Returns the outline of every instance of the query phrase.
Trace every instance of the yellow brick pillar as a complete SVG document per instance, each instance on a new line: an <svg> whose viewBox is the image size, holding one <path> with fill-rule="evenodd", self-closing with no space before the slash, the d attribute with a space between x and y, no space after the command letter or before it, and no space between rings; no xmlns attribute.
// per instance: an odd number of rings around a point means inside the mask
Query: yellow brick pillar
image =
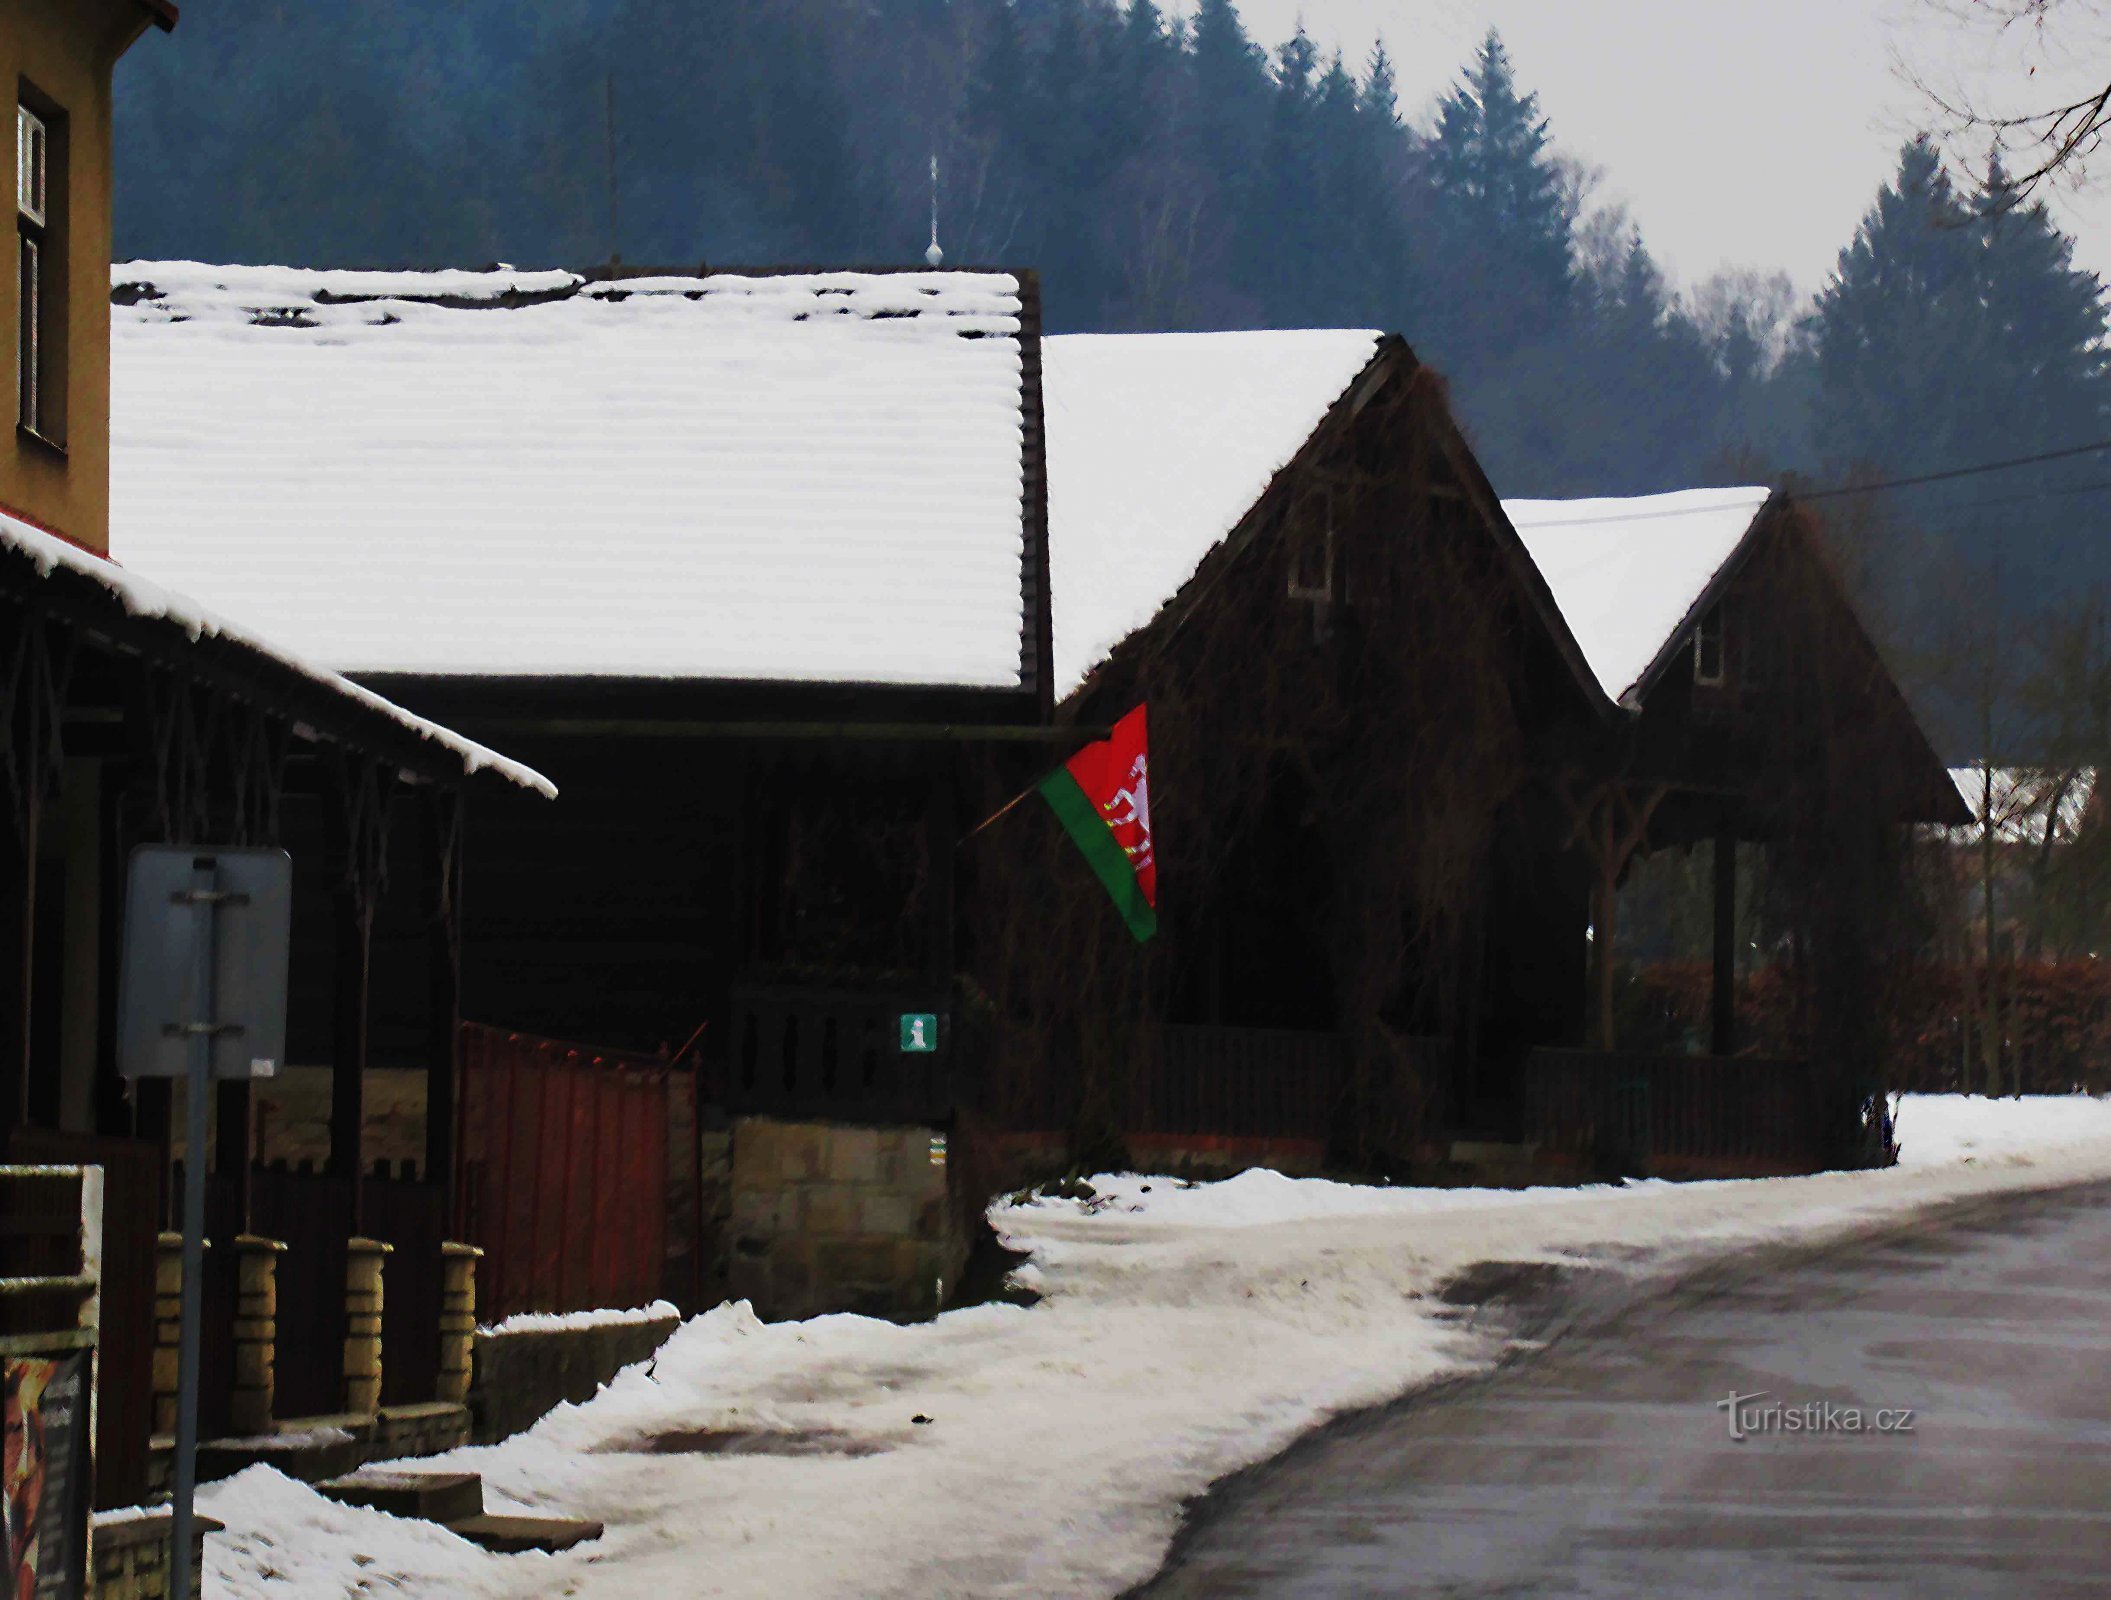
<svg viewBox="0 0 2111 1600"><path fill-rule="evenodd" d="M234 1367L230 1406L231 1427L237 1435L257 1436L271 1433L274 1421L276 1317L276 1257L288 1247L282 1242L244 1233L234 1240L238 1256L238 1298L233 1331Z"/></svg>
<svg viewBox="0 0 2111 1600"><path fill-rule="evenodd" d="M393 1247L382 1241L356 1237L347 1241L346 1332L344 1347L345 1412L369 1417L379 1410L382 1381L383 1266Z"/></svg>
<svg viewBox="0 0 2111 1600"><path fill-rule="evenodd" d="M461 1243L443 1242L442 1290L439 1329L438 1400L455 1404L465 1404L471 1386L476 1312L476 1264L484 1253L476 1247Z"/></svg>
<svg viewBox="0 0 2111 1600"><path fill-rule="evenodd" d="M154 1314L155 1337L152 1363L153 1433L172 1436L176 1431L179 1383L181 1300L183 1272L183 1236L178 1232L161 1232L157 1241Z"/></svg>

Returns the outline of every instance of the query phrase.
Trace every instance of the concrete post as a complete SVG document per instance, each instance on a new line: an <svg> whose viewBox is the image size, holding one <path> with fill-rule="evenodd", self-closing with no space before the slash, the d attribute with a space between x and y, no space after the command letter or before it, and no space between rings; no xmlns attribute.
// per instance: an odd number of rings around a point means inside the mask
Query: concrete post
<svg viewBox="0 0 2111 1600"><path fill-rule="evenodd" d="M449 1242L442 1244L443 1274L439 1326L438 1401L465 1405L471 1387L476 1315L476 1265L484 1251L466 1244Z"/></svg>
<svg viewBox="0 0 2111 1600"><path fill-rule="evenodd" d="M356 1236L347 1241L346 1328L344 1347L345 1413L369 1417L379 1410L382 1383L383 1359L382 1335L384 1262L393 1247L386 1242Z"/></svg>
<svg viewBox="0 0 2111 1600"><path fill-rule="evenodd" d="M236 1238L238 1280L236 1318L232 1332L234 1344L234 1370L230 1404L230 1426L237 1435L256 1436L271 1433L274 1421L276 1318L276 1259L288 1247L279 1241L244 1233Z"/></svg>

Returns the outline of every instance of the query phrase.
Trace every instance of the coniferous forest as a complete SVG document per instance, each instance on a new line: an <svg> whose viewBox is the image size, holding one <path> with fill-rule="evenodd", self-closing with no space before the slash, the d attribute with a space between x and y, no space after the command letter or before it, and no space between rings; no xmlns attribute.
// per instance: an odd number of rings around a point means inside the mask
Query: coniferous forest
<svg viewBox="0 0 2111 1600"><path fill-rule="evenodd" d="M1532 94L1531 71L1491 33L1436 105L1401 105L1387 54L1346 62L1299 36L1266 46L1248 36L1233 0L1201 0L1178 22L1151 0L485 0L365 0L354 26L336 9L279 0L211 0L119 73L118 241L121 254L325 265L858 263L919 260L929 239L931 157L939 159L939 228L949 261L1039 267L1051 331L1358 325L1398 330L1442 372L1492 479L1509 495L1617 494L1799 474L1807 486L1869 483L2090 443L2111 434L2103 291L2041 208L1985 213L2002 174L1960 190L1926 144L1909 144L1814 300L1761 268L1676 287ZM1893 646L1911 655L1975 628L1996 640L2023 617L2111 582L2111 451L1914 489L1838 497L1830 518Z"/></svg>

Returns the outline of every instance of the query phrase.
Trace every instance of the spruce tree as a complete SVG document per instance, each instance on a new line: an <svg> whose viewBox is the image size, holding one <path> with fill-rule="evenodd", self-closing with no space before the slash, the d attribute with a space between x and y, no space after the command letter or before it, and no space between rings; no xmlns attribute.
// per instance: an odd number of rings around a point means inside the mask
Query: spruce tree
<svg viewBox="0 0 2111 1600"><path fill-rule="evenodd" d="M1566 300L1571 283L1574 216L1552 151L1549 127L1534 93L1518 93L1514 71L1498 31L1490 29L1463 81L1440 101L1436 133L1430 149L1431 175L1443 208L1448 245L1481 268L1498 271L1501 281L1529 298L1538 328L1549 326Z"/></svg>
<svg viewBox="0 0 2111 1600"><path fill-rule="evenodd" d="M1880 476L1908 476L2059 450L2111 434L2111 378L2106 378L2104 289L2094 274L2074 267L2071 246L2041 205L1992 210L1958 195L1929 142L1910 143L1821 294L1814 320L1815 430L1836 472L1856 465ZM1998 572L2025 603L2050 593L2045 583L2105 570L2094 523L2098 501L2075 491L2104 477L2105 457L2083 457L1886 495L1885 506L1904 530L1899 543L1874 555L1878 575L1899 596L1944 567ZM1988 181L1996 199L2005 180L1997 169Z"/></svg>

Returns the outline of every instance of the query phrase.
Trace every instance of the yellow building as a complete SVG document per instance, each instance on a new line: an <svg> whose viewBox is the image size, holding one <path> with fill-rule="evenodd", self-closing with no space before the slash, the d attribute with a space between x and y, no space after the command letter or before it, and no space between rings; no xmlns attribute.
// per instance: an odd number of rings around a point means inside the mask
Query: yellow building
<svg viewBox="0 0 2111 1600"><path fill-rule="evenodd" d="M112 73L117 62L149 27L173 28L178 9L166 0L8 0L0 27L0 81L16 84L16 109L7 124L14 142L16 271L0 275L0 320L12 332L8 352L16 426L0 454L0 505L19 518L99 552L107 551L109 363L108 276L112 235Z"/></svg>
<svg viewBox="0 0 2111 1600"><path fill-rule="evenodd" d="M538 776L348 683L109 558L112 69L145 31L177 22L168 0L0 0L0 79L13 85L14 268L0 273L8 378L0 397L15 419L0 447L0 1164L10 1182L32 1163L103 1169L94 1495L105 1510L140 1502L168 1472L169 1442L158 1437L173 1353L156 1349L156 1253L172 1156L170 1080L124 1077L117 1028L128 856L140 845L280 847L293 859L295 971L315 975L290 1000L288 1035L331 1076L328 1172L285 1177L277 1213L251 1202L258 1113L246 1076L214 1084L209 1159L215 1260L232 1261L235 1239L266 1228L292 1238L280 1313L278 1357L257 1342L243 1380L204 1385L207 1436L268 1432L278 1405L319 1412L421 1403L466 1437L467 1410L440 1390L438 1327L365 1338L358 1368L345 1365L353 1316L379 1293L372 1266L347 1267L351 1239L388 1235L396 1211L362 1221L367 1195L393 1201L362 1147L371 974L377 962L424 975L413 1006L430 1102L451 1110L457 1031L459 836L463 790L480 771L549 794ZM395 1256L390 1279L437 1308L447 1259L441 1245L454 1161L451 1117L428 1117L414 1205L420 1236ZM141 1560L166 1561L167 1519L122 1517L92 1536L96 1574L144 1593ZM238 1277L205 1277L208 1326L234 1323ZM17 1329L0 1316L0 1336L49 1337L55 1323ZM390 897L385 865L415 858ZM22 1293L0 1293L0 1309L21 1321Z"/></svg>

